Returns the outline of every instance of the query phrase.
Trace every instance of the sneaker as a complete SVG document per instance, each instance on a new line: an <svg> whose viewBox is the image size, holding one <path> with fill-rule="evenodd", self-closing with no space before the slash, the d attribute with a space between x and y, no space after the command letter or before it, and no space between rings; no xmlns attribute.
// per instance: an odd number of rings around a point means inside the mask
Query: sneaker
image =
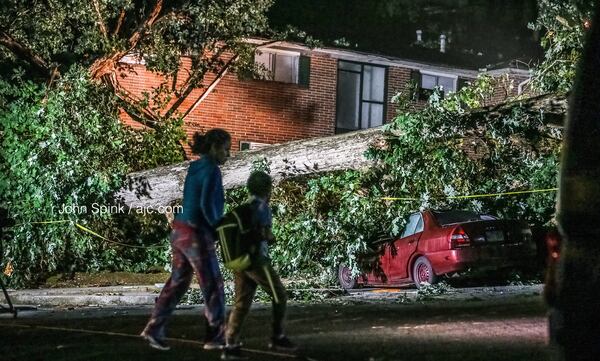
<svg viewBox="0 0 600 361"><path fill-rule="evenodd" d="M157 350L166 351L170 350L170 346L167 345L162 339L158 338L151 334L144 331L139 335L141 336L147 341L151 347L157 349Z"/></svg>
<svg viewBox="0 0 600 361"><path fill-rule="evenodd" d="M204 344L203 348L206 350L222 350L225 346L225 340L224 331L222 327L212 327L207 324L206 327L206 332L204 340Z"/></svg>
<svg viewBox="0 0 600 361"><path fill-rule="evenodd" d="M221 360L246 360L249 358L243 354L241 350L241 346L237 345L232 347L231 346L225 347L222 354L221 355Z"/></svg>
<svg viewBox="0 0 600 361"><path fill-rule="evenodd" d="M204 349L207 350L223 350L225 347L225 342L222 340L214 340L212 341L206 341L203 346Z"/></svg>
<svg viewBox="0 0 600 361"><path fill-rule="evenodd" d="M269 344L269 348L273 350L292 352L296 351L298 349L297 345L296 345L288 339L285 335L280 335L282 336L276 337L275 336L271 338L271 342Z"/></svg>

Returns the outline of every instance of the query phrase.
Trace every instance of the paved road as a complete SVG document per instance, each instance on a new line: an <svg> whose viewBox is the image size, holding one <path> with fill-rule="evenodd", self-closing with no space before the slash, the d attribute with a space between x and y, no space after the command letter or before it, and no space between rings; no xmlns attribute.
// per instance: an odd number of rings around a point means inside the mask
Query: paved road
<svg viewBox="0 0 600 361"><path fill-rule="evenodd" d="M454 297L445 294L432 300L420 301L411 300L398 291L369 293L366 297L355 295L337 298L324 304L293 304L289 309L288 334L303 347L301 358L267 353L266 345L269 334L270 310L267 305L259 305L253 309L244 331L244 340L250 360L287 360L302 359L326 361L456 360L552 360L552 355L546 345L545 309L538 291L528 291L510 294L501 291L496 297ZM220 353L203 351L200 342L204 333L200 306L185 307L177 311L169 329L171 351L161 353L150 349L137 335L143 326L150 311L149 306L137 307L56 309L21 313L15 321L4 314L0 319L0 360L217 360Z"/></svg>

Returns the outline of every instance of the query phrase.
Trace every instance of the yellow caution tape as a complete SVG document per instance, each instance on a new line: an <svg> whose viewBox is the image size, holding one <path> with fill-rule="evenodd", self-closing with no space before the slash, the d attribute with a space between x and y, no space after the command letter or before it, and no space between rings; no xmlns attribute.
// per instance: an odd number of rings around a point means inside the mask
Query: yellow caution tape
<svg viewBox="0 0 600 361"><path fill-rule="evenodd" d="M97 237L109 243L111 243L126 247L133 248L147 249L148 248L163 248L167 246L159 246L155 245L149 246L141 246L131 245L111 240L105 237L104 237L88 228L78 223L75 223L75 226L80 229Z"/></svg>
<svg viewBox="0 0 600 361"><path fill-rule="evenodd" d="M135 245L131 245L124 243L111 240L78 223L74 222L74 226L85 232L90 234L107 242L119 245L124 247L145 249L154 248L163 248L168 247L163 245L139 246ZM46 221L30 222L30 224L49 224L66 223L70 223L70 220L56 220L52 221ZM19 224L13 227L19 226L25 224L23 223Z"/></svg>
<svg viewBox="0 0 600 361"><path fill-rule="evenodd" d="M78 223L75 223L75 226L80 229L93 235L99 238L109 242L111 241L88 228Z"/></svg>
<svg viewBox="0 0 600 361"><path fill-rule="evenodd" d="M535 193L549 192L558 191L558 188L549 188L547 189L540 189L520 191L505 192L499 193L479 194L471 195L455 196L437 197L433 197L433 199L439 199L443 198L448 199L468 199L473 198L496 197L510 195L526 194ZM420 198L408 197L383 197L380 199L384 200L397 201L395 200L406 201L420 201Z"/></svg>
<svg viewBox="0 0 600 361"><path fill-rule="evenodd" d="M433 197L433 199L438 199L442 198L451 199L466 199L475 198L494 197L510 195L526 194L548 192L558 191L558 188L549 188L547 189L541 189L518 191L495 193L469 195L457 196ZM81 230L101 239L107 242L119 245L125 247L145 249L148 248L163 248L168 246L160 246L156 245L146 246L129 245L121 242L113 241L78 223L74 223L75 226ZM420 198L408 197L382 197L381 200L394 201L420 201ZM30 222L30 224L51 224L72 222L69 220L56 220L54 221L48 221ZM4 270L5 275L7 270ZM12 267L11 272L12 274Z"/></svg>

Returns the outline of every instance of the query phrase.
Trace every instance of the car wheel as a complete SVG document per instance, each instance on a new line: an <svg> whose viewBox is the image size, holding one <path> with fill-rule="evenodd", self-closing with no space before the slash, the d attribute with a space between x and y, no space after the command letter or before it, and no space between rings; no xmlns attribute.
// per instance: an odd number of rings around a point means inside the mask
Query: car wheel
<svg viewBox="0 0 600 361"><path fill-rule="evenodd" d="M414 262L412 277L414 282L419 289L422 284L426 283L431 284L435 284L438 279L434 272L430 262L426 257L421 256Z"/></svg>
<svg viewBox="0 0 600 361"><path fill-rule="evenodd" d="M346 290L357 288L357 281L356 277L353 277L350 268L345 265L346 264L340 264L338 268L338 281L341 287Z"/></svg>

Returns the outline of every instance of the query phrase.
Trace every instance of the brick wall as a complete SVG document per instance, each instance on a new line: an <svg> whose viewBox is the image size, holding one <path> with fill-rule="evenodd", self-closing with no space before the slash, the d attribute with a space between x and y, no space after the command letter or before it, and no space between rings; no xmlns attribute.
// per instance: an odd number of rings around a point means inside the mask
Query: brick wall
<svg viewBox="0 0 600 361"><path fill-rule="evenodd" d="M395 104L391 103L392 97L401 91L405 89L409 82L411 78L411 70L407 68L393 67L388 67L388 95L387 100L388 104L387 108L386 121L389 122L395 117L397 109Z"/></svg>
<svg viewBox="0 0 600 361"><path fill-rule="evenodd" d="M240 141L248 141L272 144L306 138L333 135L335 131L335 112L337 61L326 56L313 56L311 60L310 81L308 89L298 85L262 80L239 80L236 74L228 73L198 107L185 118L184 127L189 139L194 132L217 127L227 130L232 136L232 151L238 151ZM120 85L139 98L143 91L148 91L166 81L168 85L174 79L166 79L146 70L143 65L134 65L120 75ZM179 111L183 113L193 105L194 101L203 94L204 90L199 88L194 90L179 107ZM178 74L176 83L180 85L185 80L190 64L188 59L184 59L182 69ZM141 125L122 112L122 118L126 124L136 127ZM216 76L210 73L203 83L206 87Z"/></svg>
<svg viewBox="0 0 600 361"><path fill-rule="evenodd" d="M529 78L521 75L509 74L503 74L505 75L495 76L494 79L494 91L490 99L486 101L486 105L493 105L505 102L509 98L514 97L518 95L518 85L525 80Z"/></svg>

